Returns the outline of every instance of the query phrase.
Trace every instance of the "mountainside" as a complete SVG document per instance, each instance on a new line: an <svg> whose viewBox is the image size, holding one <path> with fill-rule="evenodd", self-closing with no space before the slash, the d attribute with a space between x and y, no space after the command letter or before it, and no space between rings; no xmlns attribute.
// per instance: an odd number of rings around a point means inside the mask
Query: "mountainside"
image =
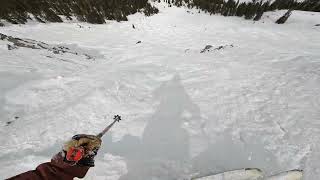
<svg viewBox="0 0 320 180"><path fill-rule="evenodd" d="M59 151L64 141L78 133L97 134L111 121L114 114L122 115L123 121L115 126L105 138L96 160L96 167L90 170L86 179L103 180L125 180L158 179L165 180L189 178L192 173L203 174L246 167L260 168L269 175L292 169L303 169L306 180L318 180L320 169L320 132L319 128L320 106L320 13L314 12L294 11L286 24L280 25L274 23L285 11L266 12L259 21L250 21L237 17L226 17L206 14L195 9L173 7L169 8L167 3L156 3L159 13L149 17L141 13L128 16L128 21L121 22L111 21L98 25L81 22L15 25L0 27L0 175L3 179L34 168L40 163L49 160L53 154Z"/></svg>
<svg viewBox="0 0 320 180"><path fill-rule="evenodd" d="M149 0L121 0L117 1L111 0L2 0L0 8L0 26L3 26L8 23L15 24L24 24L30 21L35 21L43 23L54 22L60 22L75 21L86 22L94 24L104 24L106 20L127 21L127 16L138 12L142 12L147 16L155 14L160 11L152 5L155 2L168 4L170 6L195 8L211 14L219 14L225 16L235 16L242 17L256 21L260 20L264 12L284 9L320 12L320 0L314 0L245 0Z"/></svg>

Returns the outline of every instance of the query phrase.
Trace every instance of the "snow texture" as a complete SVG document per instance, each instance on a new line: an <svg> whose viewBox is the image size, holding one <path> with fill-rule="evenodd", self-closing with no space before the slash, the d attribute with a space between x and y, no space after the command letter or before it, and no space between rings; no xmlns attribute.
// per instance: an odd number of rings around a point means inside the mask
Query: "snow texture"
<svg viewBox="0 0 320 180"><path fill-rule="evenodd" d="M271 177L267 178L267 180L301 180L303 176L303 172L298 170L294 170L286 172L285 172L275 175Z"/></svg>
<svg viewBox="0 0 320 180"><path fill-rule="evenodd" d="M294 11L285 25L278 25L273 22L286 11L266 13L260 22L249 21L236 17L211 16L194 10L188 11L183 8L164 8L165 4L160 4L160 13L149 18L139 14L129 16L129 21L120 23L111 21L103 25L95 25L84 23L62 23L15 25L0 27L0 33L17 38L28 39L48 44L48 48L36 49L20 47L8 51L8 44L13 46L12 42L0 40L0 178L6 178L28 170L34 169L39 163L47 161L61 149L62 143L74 135L80 133L98 134L112 119L113 115L118 114L122 115L124 120L116 125L104 139L103 145L96 159L96 167L91 169L85 179L134 180L156 180L187 179L192 173L205 174L246 167L260 168L269 175L292 169L304 169L306 180L317 180L320 175L320 50L320 31L319 26L320 13ZM58 46L69 47L73 52L96 53L95 60L89 59L76 53L55 53L49 49ZM200 53L207 45L211 45L210 51Z"/></svg>
<svg viewBox="0 0 320 180"><path fill-rule="evenodd" d="M262 180L264 177L263 173L260 169L256 169L250 168L252 169L244 169L228 171L212 175L196 178L192 178L192 180Z"/></svg>

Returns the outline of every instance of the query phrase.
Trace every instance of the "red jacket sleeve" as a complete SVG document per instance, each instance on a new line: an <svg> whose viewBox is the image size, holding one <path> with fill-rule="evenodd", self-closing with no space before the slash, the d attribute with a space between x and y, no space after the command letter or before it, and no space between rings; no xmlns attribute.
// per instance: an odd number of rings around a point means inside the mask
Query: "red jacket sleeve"
<svg viewBox="0 0 320 180"><path fill-rule="evenodd" d="M51 162L44 163L39 165L35 170L26 172L11 178L7 179L8 180L74 180L72 179L76 177L79 178L83 178L86 174L89 169L89 167L82 166L76 165L71 165L68 163L64 162L63 158L62 153L58 153L57 155L52 158Z"/></svg>

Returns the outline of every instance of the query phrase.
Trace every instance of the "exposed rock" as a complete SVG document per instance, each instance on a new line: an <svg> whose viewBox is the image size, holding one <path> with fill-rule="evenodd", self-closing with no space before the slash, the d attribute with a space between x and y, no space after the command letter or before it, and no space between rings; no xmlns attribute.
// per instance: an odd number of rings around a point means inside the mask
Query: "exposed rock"
<svg viewBox="0 0 320 180"><path fill-rule="evenodd" d="M7 126L11 125L14 121L20 119L18 118L20 117L16 116L15 115L14 120L11 120L6 122L6 126Z"/></svg>
<svg viewBox="0 0 320 180"><path fill-rule="evenodd" d="M217 50L216 51L224 49L228 47L234 47L234 45L232 44L230 45L224 45L218 46L218 47L213 49L213 50ZM203 53L208 52L212 50L213 46L211 45L206 45L206 46L203 50L202 49L200 53Z"/></svg>
<svg viewBox="0 0 320 180"><path fill-rule="evenodd" d="M13 46L9 44L7 44L8 51L9 50L17 49L17 47L13 45Z"/></svg>
<svg viewBox="0 0 320 180"><path fill-rule="evenodd" d="M13 121L8 121L7 123L6 121L6 126L10 126L8 125L12 124Z"/></svg>
<svg viewBox="0 0 320 180"><path fill-rule="evenodd" d="M220 47L213 49L215 50L219 50L224 49L224 46L218 46Z"/></svg>
<svg viewBox="0 0 320 180"><path fill-rule="evenodd" d="M224 49L228 47L234 47L232 43L231 45L220 46L214 49L215 50L219 50Z"/></svg>
<svg viewBox="0 0 320 180"><path fill-rule="evenodd" d="M30 39L25 39L17 38L0 33L0 39L3 40L13 43L13 45L8 45L8 50L11 50L16 49L19 47L35 49L45 49L55 54L60 54L67 53L77 55L84 56L88 59L92 59L101 58L104 56L100 55L99 52L92 50L83 49L79 47L76 45L60 45L48 44L43 42Z"/></svg>
<svg viewBox="0 0 320 180"><path fill-rule="evenodd" d="M202 49L200 53L208 52L213 46L211 45L206 45L204 49Z"/></svg>

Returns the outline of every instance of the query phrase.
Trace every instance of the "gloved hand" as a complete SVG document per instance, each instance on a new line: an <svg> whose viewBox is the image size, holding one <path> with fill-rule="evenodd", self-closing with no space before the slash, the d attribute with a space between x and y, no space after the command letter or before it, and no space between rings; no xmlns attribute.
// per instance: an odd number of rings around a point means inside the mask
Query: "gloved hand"
<svg viewBox="0 0 320 180"><path fill-rule="evenodd" d="M65 153L65 160L68 161L67 155L71 153L76 149L78 150L80 149L82 153L81 154L81 159L77 161L70 161L72 162L82 166L86 166L93 167L94 165L94 157L96 156L99 149L101 145L101 139L96 136L92 135L79 134L72 137L72 139L64 144L63 149Z"/></svg>

